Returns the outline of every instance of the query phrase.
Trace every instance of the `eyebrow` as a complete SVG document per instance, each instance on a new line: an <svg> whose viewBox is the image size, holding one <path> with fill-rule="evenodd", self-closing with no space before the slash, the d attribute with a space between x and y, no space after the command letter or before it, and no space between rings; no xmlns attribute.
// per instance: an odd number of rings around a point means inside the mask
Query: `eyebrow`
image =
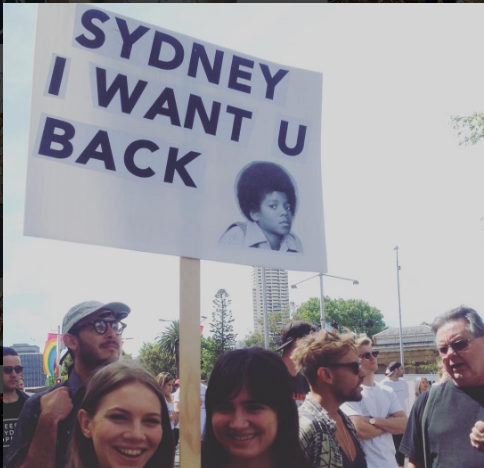
<svg viewBox="0 0 484 468"><path fill-rule="evenodd" d="M124 414L130 415L133 414L129 411L121 407L112 407L107 410L107 412L112 411L118 411ZM160 413L152 412L154 413L148 413L143 416L157 416L161 417L162 415L161 411Z"/></svg>

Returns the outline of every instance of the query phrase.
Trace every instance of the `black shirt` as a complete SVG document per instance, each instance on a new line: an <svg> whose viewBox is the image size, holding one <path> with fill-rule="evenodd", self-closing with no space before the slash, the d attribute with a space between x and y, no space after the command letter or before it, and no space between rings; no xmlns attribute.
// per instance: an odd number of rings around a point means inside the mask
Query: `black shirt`
<svg viewBox="0 0 484 468"><path fill-rule="evenodd" d="M66 466L67 452L72 430L77 419L77 414L86 389L74 369L68 379L60 384L55 386L44 392L33 395L26 403L20 415L13 440L9 451L4 463L7 468L15 465L18 460L24 459L32 442L41 412L41 404L40 400L43 395L63 386L67 386L69 389L74 408L66 419L60 422L57 429L57 439L55 468L63 468Z"/></svg>
<svg viewBox="0 0 484 468"><path fill-rule="evenodd" d="M472 428L478 420L484 421L484 386L465 388L456 387L454 381L450 380L442 385L442 392L437 398L430 420L428 431L429 446L427 452L429 466L433 468L463 468L484 468L484 453L480 452L471 445L469 437ZM412 460L423 461L422 420L423 414L429 395L429 390L417 398L410 414L402 442L399 450Z"/></svg>
<svg viewBox="0 0 484 468"><path fill-rule="evenodd" d="M305 399L307 394L309 391L309 385L307 380L303 374L299 373L295 377L291 376L293 396L293 398L296 402L297 406L299 407Z"/></svg>
<svg viewBox="0 0 484 468"><path fill-rule="evenodd" d="M363 452L360 447L360 444L356 441L354 436L352 435L351 431L347 431L351 436L356 449L356 456L353 462L349 459L343 449L340 450L343 458L343 468L367 468L367 464L365 456Z"/></svg>
<svg viewBox="0 0 484 468"><path fill-rule="evenodd" d="M19 415L26 401L29 397L24 393L19 390L15 390L19 397L17 401L13 403L3 403L3 462L5 459L5 457L11 442L15 429Z"/></svg>

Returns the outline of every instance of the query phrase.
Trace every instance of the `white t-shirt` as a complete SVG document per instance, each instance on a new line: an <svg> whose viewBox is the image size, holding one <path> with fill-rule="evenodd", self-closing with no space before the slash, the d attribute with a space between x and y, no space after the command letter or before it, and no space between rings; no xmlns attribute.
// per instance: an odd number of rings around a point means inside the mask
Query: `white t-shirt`
<svg viewBox="0 0 484 468"><path fill-rule="evenodd" d="M395 393L391 388L376 383L373 387L362 385L363 391L362 390L363 399L359 402L348 402L342 405L340 409L349 416L358 416L382 418L386 418L392 414L403 410ZM374 438L361 441L365 451L368 468L398 468L395 456L395 450L392 435L388 432Z"/></svg>
<svg viewBox="0 0 484 468"><path fill-rule="evenodd" d="M396 381L386 378L381 383L386 386L392 388L397 396L402 407L408 415L408 410L409 390L408 383L404 379L400 379Z"/></svg>

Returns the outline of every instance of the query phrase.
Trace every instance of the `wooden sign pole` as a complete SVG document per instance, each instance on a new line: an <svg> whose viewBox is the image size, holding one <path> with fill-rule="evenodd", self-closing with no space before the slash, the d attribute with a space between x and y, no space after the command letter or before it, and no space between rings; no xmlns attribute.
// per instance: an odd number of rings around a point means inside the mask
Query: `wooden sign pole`
<svg viewBox="0 0 484 468"><path fill-rule="evenodd" d="M180 341L179 345L180 379L180 468L200 468L201 463L200 398L201 370L200 364L201 360L200 329L200 260L181 257L180 262Z"/></svg>

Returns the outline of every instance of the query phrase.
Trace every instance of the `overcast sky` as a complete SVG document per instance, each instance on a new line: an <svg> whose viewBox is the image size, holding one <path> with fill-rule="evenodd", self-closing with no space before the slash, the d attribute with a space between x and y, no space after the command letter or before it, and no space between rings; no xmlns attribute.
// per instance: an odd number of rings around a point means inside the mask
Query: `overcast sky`
<svg viewBox="0 0 484 468"><path fill-rule="evenodd" d="M421 5L417 8L383 8L378 5L285 4L149 5L105 4L104 8L260 58L323 73L322 165L323 193L329 274L357 279L359 284L326 277L324 281L325 294L333 298L362 299L381 310L388 326L398 326L395 245L400 247L402 325L415 326L453 307L466 303L484 315L484 142L472 147L458 146L458 139L450 124L450 115L465 115L484 110L484 69L482 61L484 11L481 5ZM43 347L48 332L62 323L62 317L72 305L85 300L123 301L133 309L126 332L125 350L136 355L143 341L151 341L167 325L158 319L176 319L179 313L178 258L22 236L23 226L36 5L4 5L4 305L4 344L26 342ZM236 331L242 339L252 328L251 267L202 261L202 315L211 317L213 297L219 288L225 288L231 296ZM290 300L299 304L312 297L320 297L319 280L313 279L290 291ZM289 272L289 284L311 277L315 272Z"/></svg>

